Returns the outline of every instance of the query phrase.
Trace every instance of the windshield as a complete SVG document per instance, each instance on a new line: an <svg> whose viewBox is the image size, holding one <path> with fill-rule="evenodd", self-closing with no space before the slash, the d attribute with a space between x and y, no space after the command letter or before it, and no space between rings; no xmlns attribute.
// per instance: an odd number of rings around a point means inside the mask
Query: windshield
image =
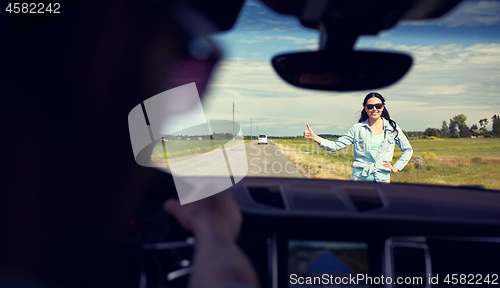
<svg viewBox="0 0 500 288"><path fill-rule="evenodd" d="M318 49L319 31L302 27L294 17L277 14L261 3L253 0L245 3L235 27L228 32L215 35L211 38L222 48L225 57L217 66L212 75L211 84L202 101L203 110L207 119L233 121L241 126L240 134L230 129L221 137L210 131L212 141L208 146L214 147L214 139L232 139L239 136L246 147L248 167L246 177L292 177L349 180L356 172L358 176L373 174L374 169L389 177L391 183L412 183L455 186L464 185L481 185L489 189L500 189L500 179L497 174L500 167L500 99L499 95L500 61L500 3L496 1L467 1L460 4L443 18L431 21L405 22L376 36L363 36L356 41L355 49L405 52L413 57L414 63L409 72L396 84L374 91L361 91L344 93L301 89L288 84L277 75L270 62L273 56L288 52L313 51ZM371 138L354 138L341 149L330 151L312 139L304 139L305 132L310 131L322 139L323 144L340 139L358 123L364 108L379 109L377 100L370 106L363 106L363 101L368 92L377 92L385 98L384 108L400 129L403 138L385 134L392 124L376 125L370 128ZM369 158L384 154L390 164L386 170L381 159L368 169L355 163L362 154ZM270 145L260 145L257 138L264 138L268 135ZM406 138L413 153L405 152L409 145L402 145ZM185 140L179 135L174 140ZM190 146L190 153L197 149ZM182 151L176 156L185 156Z"/></svg>

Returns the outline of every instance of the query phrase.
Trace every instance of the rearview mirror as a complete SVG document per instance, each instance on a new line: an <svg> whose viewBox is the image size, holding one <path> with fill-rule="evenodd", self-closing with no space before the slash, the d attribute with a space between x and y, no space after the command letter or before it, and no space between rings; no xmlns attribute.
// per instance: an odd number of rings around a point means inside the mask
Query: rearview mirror
<svg viewBox="0 0 500 288"><path fill-rule="evenodd" d="M363 51L342 51L342 53L337 53L330 51L318 51L316 52L309 52L286 54L275 56L272 61L273 66L276 71L284 80L293 85L304 88L323 90L344 91L369 90L384 87L394 83L406 74L413 62L411 57L405 54L381 52Z"/></svg>

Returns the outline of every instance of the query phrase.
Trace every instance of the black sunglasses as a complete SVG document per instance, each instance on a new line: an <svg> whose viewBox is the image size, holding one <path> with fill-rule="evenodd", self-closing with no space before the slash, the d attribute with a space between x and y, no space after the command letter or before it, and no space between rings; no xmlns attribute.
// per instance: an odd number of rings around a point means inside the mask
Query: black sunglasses
<svg viewBox="0 0 500 288"><path fill-rule="evenodd" d="M380 109L385 105L381 103L377 103L379 104L367 104L366 106L368 110L372 110L374 106L375 107L378 109Z"/></svg>

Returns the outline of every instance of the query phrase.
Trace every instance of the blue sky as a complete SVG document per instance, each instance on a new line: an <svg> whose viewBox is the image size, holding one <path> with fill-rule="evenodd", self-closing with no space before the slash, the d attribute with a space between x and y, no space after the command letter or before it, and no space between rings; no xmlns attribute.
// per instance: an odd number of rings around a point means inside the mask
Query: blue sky
<svg viewBox="0 0 500 288"><path fill-rule="evenodd" d="M362 36L356 43L356 49L406 52L414 57L414 65L404 78L392 86L377 90L386 98L386 106L392 117L405 131L422 131L429 127L439 128L444 120L448 121L455 115L462 114L467 115L467 125L477 124L480 120L500 113L500 1L466 1L443 18L433 21L407 22L373 36ZM277 14L258 1L252 0L246 2L235 26L231 31L212 36L224 52L225 58L218 65L212 77L212 84L202 104L208 119L232 120L232 102L236 105L235 119L242 127L244 134L250 134L250 117L253 121L253 134L256 135L256 123L266 134L288 136L301 135L307 122L316 133L343 134L359 117L362 99L369 91L360 91L348 93L340 93L302 89L289 85L279 78L272 68L270 58L279 53L317 50L319 32L302 27L294 17Z"/></svg>

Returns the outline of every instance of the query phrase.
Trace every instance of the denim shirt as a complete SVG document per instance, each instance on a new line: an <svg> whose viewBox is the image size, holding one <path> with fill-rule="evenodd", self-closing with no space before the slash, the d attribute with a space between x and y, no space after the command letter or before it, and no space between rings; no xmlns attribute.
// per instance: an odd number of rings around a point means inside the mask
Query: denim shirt
<svg viewBox="0 0 500 288"><path fill-rule="evenodd" d="M398 160L393 166L399 170L402 170L411 158L413 154L413 150L408 140L398 125L395 126L399 133L397 137L395 132L387 119L383 118L385 136L375 158L370 152L372 134L367 119L363 122L354 124L343 136L334 141L327 140L322 138L319 147L329 151L335 151L343 149L353 144L353 156L355 160L351 167L363 169L362 176L364 177L373 174L375 181L381 181L378 174L379 171L384 171L391 172L390 168L383 167L383 160L392 161L395 144L400 147L402 154Z"/></svg>

